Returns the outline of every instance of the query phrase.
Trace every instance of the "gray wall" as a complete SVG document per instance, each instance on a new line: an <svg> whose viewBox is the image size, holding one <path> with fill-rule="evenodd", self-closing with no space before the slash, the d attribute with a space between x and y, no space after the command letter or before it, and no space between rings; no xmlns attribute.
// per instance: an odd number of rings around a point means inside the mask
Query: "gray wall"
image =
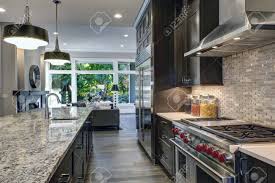
<svg viewBox="0 0 275 183"><path fill-rule="evenodd" d="M12 114L16 114L16 103L12 94L12 91L17 90L33 90L29 83L29 69L31 65L39 65L40 67L42 79L42 86L34 90L43 90L45 86L44 81L44 65L41 61L41 53L44 51L41 49L34 51L26 51L19 49L12 45L3 42L1 36L0 46L0 116ZM3 28L5 24L0 22L0 35L2 36Z"/></svg>
<svg viewBox="0 0 275 183"><path fill-rule="evenodd" d="M12 91L17 89L17 59L17 51L16 47L3 42L1 36L0 52L1 52L0 63L1 61L0 74L1 85L0 88L0 115L13 114L15 113L16 109L15 105L14 104L14 100L12 95ZM1 35L2 35L3 28L4 24L0 24Z"/></svg>

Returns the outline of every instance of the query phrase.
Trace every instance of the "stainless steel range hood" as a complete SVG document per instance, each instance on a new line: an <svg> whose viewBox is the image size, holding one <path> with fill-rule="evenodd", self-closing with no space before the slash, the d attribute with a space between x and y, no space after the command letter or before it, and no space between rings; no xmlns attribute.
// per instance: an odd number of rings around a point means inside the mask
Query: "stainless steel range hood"
<svg viewBox="0 0 275 183"><path fill-rule="evenodd" d="M267 45L275 42L275 0L219 0L222 1L227 1L227 3L220 5L220 12L228 10L233 9L235 10L234 15L215 29L207 36L201 41L199 45L190 51L184 54L186 56L218 57L224 57L228 56Z"/></svg>

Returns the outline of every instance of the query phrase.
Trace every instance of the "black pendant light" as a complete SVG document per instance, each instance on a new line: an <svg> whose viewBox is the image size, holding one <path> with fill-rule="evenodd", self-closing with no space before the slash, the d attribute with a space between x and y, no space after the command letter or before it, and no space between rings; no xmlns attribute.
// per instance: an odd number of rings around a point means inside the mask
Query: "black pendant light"
<svg viewBox="0 0 275 183"><path fill-rule="evenodd" d="M63 52L62 52L59 47L58 34L59 36L58 29L58 5L62 2L59 0L53 0L56 6L56 37L55 46L55 50L51 52L46 52L44 56L44 61L51 63L53 65L64 65L66 63L70 63L70 57L69 53Z"/></svg>
<svg viewBox="0 0 275 183"><path fill-rule="evenodd" d="M6 42L17 46L17 48L32 50L34 50L42 46L47 46L49 42L47 29L46 31L45 29L35 26L31 25L30 20L30 13L28 0L27 1L25 11L24 20L23 24L11 24L4 27L3 36L3 40Z"/></svg>

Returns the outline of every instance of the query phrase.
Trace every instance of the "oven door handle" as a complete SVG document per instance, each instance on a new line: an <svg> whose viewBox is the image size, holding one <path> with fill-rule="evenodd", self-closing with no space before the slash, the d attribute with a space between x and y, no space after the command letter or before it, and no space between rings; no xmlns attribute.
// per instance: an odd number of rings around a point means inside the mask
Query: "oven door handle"
<svg viewBox="0 0 275 183"><path fill-rule="evenodd" d="M223 175L212 168L191 153L187 150L185 149L174 140L176 139L170 139L171 142L179 149L191 157L201 165L204 166L199 168L202 168L207 172L210 174L215 175L213 176L217 178L222 181L220 182L222 183L235 183L236 179L236 176L235 176L231 173L225 170L223 173L225 175Z"/></svg>

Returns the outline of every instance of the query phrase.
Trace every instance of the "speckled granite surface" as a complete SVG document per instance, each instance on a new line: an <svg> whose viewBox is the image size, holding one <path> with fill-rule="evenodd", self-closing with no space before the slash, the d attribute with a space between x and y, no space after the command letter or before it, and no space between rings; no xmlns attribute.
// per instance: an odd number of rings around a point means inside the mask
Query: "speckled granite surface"
<svg viewBox="0 0 275 183"><path fill-rule="evenodd" d="M53 121L44 119L44 111L42 110L19 114L12 116L0 117L0 183L39 183L48 182L50 178L63 158L67 149L68 149L90 113L92 109L90 108L71 108L71 110L66 109L65 111L60 109L59 110L55 109L55 115L66 113L71 116L78 116L79 120L63 120Z"/></svg>

